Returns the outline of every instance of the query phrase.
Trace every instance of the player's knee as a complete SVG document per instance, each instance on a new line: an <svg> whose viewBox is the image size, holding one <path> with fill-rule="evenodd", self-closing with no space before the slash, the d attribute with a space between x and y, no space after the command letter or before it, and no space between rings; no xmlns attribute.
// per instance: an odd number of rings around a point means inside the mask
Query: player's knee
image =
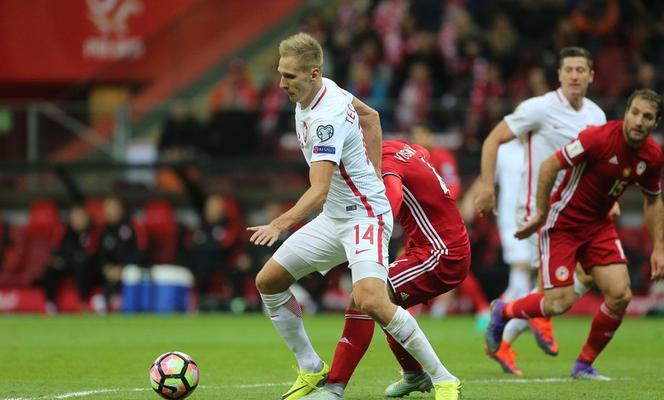
<svg viewBox="0 0 664 400"><path fill-rule="evenodd" d="M270 282L263 270L262 268L256 276L255 281L256 290L257 289L259 293L266 293L270 292L268 290L270 286Z"/></svg>
<svg viewBox="0 0 664 400"><path fill-rule="evenodd" d="M547 315L552 316L558 315L562 314L566 312L570 309L574 302L574 295L572 290L571 294L566 292L555 295L549 296L545 300L545 311Z"/></svg>
<svg viewBox="0 0 664 400"><path fill-rule="evenodd" d="M366 290L354 290L354 296L353 298L355 306L362 312L371 316L375 315L378 308L379 302L376 295Z"/></svg>
<svg viewBox="0 0 664 400"><path fill-rule="evenodd" d="M255 279L255 284L258 291L263 294L271 294L283 292L288 289L295 279L282 267L277 264L271 258L258 273Z"/></svg>
<svg viewBox="0 0 664 400"><path fill-rule="evenodd" d="M385 313L386 302L388 302L385 297L380 295L375 291L365 290L358 290L354 289L354 294L353 298L355 306L362 312L370 316L375 320L382 320Z"/></svg>
<svg viewBox="0 0 664 400"><path fill-rule="evenodd" d="M614 310L623 311L627 308L632 298L632 293L630 287L625 287L615 293L614 293L606 299L606 302L609 307Z"/></svg>

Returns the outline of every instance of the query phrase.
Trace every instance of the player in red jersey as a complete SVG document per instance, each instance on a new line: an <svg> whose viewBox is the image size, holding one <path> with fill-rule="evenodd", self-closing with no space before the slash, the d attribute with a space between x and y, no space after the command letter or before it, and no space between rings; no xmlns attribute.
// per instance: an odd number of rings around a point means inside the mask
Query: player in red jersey
<svg viewBox="0 0 664 400"><path fill-rule="evenodd" d="M407 239L405 251L390 266L388 273L390 296L393 302L405 308L426 302L458 286L467 276L470 264L470 245L464 222L445 182L427 160L429 155L427 149L399 140L382 142L382 172L387 196L394 214L406 233ZM315 391L302 399L341 399L345 389L357 365L369 346L374 330L374 322L366 315L358 311L352 301L345 313L345 324L342 336L337 345L330 373L325 387ZM387 335L388 342L403 370L403 378L389 386L384 394L388 397L403 397L414 391L429 391L432 387L431 381L420 365L395 339Z"/></svg>
<svg viewBox="0 0 664 400"><path fill-rule="evenodd" d="M658 144L649 136L661 119L663 98L649 89L636 90L629 98L623 121L614 121L584 130L578 137L542 163L537 188L537 212L516 235L520 239L528 237L544 225L540 232L541 273L544 293L535 293L508 303L497 300L492 303L491 321L485 337L488 350L495 352L499 347L506 322L513 318L530 318L558 315L567 311L574 303L573 274L577 260L604 294L604 302L593 319L589 335L571 371L571 377L578 379L609 380L591 365L613 336L620 324L631 299L630 282L624 253L614 225L607 214L628 185L639 184L644 196L644 216L654 244L651 260L651 280L664 278L664 208L660 194L664 157ZM554 194L549 198L557 173L566 168L564 179Z"/></svg>
<svg viewBox="0 0 664 400"><path fill-rule="evenodd" d="M411 143L422 147L427 150L429 154L428 161L444 181L449 191L452 199L457 200L461 192L461 180L459 174L457 161L454 154L448 150L436 145L434 134L428 126L424 125L416 125L411 128L409 136ZM459 286L456 291L460 294L469 298L472 303L475 313L475 328L478 332L482 332L486 329L489 319L489 303L479 283L471 271ZM435 301L449 301L449 298L440 298ZM454 295L451 291L448 295Z"/></svg>

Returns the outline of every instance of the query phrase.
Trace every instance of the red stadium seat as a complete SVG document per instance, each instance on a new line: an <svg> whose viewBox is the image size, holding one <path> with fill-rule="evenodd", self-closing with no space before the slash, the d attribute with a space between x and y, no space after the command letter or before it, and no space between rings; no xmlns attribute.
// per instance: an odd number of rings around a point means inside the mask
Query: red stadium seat
<svg viewBox="0 0 664 400"><path fill-rule="evenodd" d="M54 202L47 199L33 202L29 211L27 224L23 232L15 231L15 240L8 252L3 270L0 274L0 286L28 286L34 283L42 274L44 269L50 261L54 245L62 231L62 224L58 214L58 209Z"/></svg>

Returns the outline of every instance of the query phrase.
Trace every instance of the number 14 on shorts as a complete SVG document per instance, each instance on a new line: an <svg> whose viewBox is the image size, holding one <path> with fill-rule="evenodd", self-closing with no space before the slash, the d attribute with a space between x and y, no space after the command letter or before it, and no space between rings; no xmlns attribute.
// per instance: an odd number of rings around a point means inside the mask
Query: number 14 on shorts
<svg viewBox="0 0 664 400"><path fill-rule="evenodd" d="M354 225L355 239L355 244L359 246L363 240L363 243L367 243L371 246L375 245L374 244L374 224L369 224L365 229L359 224ZM364 230L364 232L361 236L360 231Z"/></svg>

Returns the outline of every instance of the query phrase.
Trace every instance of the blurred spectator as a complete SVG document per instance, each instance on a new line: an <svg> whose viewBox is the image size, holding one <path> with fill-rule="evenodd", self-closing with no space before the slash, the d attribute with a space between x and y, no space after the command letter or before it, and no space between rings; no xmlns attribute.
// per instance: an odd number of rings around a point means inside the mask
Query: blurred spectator
<svg viewBox="0 0 664 400"><path fill-rule="evenodd" d="M210 99L210 109L214 111L221 109L236 109L247 110L255 108L258 104L259 94L253 84L248 70L244 61L239 59L233 59L230 64L227 75L224 78L212 92Z"/></svg>
<svg viewBox="0 0 664 400"><path fill-rule="evenodd" d="M544 69L538 66L528 69L526 73L521 73L510 81L510 86L506 89L506 93L508 93L510 102L515 105L528 98L543 95L551 90Z"/></svg>
<svg viewBox="0 0 664 400"><path fill-rule="evenodd" d="M287 105L288 99L286 92L280 88L279 83L281 77L275 67L269 74L261 92L260 98L261 108L260 113L258 149L258 154L265 155L270 155L274 153L281 133L289 131L293 122L292 111Z"/></svg>
<svg viewBox="0 0 664 400"><path fill-rule="evenodd" d="M183 99L177 99L173 105L165 121L164 126L158 144L159 157L168 161L180 161L194 158L200 148L204 148L204 143L205 139L202 125L193 114L187 101Z"/></svg>
<svg viewBox="0 0 664 400"><path fill-rule="evenodd" d="M649 26L640 52L640 56L643 60L654 64L659 75L664 74L664 11L661 11L661 13L653 26ZM664 3L658 2L661 8L664 9Z"/></svg>
<svg viewBox="0 0 664 400"><path fill-rule="evenodd" d="M465 141L465 147L471 151L479 150L479 147L485 136L490 132L492 128L504 115L503 100L505 93L505 87L502 77L502 72L499 65L491 62L487 64L477 63L474 75L475 78L471 90L468 110L466 114Z"/></svg>
<svg viewBox="0 0 664 400"><path fill-rule="evenodd" d="M406 52L406 44L413 29L414 20L408 16L408 0L384 0L379 3L374 12L373 26L383 40L383 49L387 63L392 67L397 66L401 63Z"/></svg>
<svg viewBox="0 0 664 400"><path fill-rule="evenodd" d="M430 100L432 96L430 72L427 64L420 62L412 64L409 71L408 78L399 94L397 107L395 112L397 127L402 130L407 131L414 125L419 124L428 124Z"/></svg>
<svg viewBox="0 0 664 400"><path fill-rule="evenodd" d="M405 50L405 57L401 66L395 70L393 78L393 93L396 94L413 78L412 72L415 65L422 64L426 66L429 75L430 99L439 98L445 90L449 88L451 79L448 74L447 66L437 47L436 36L432 33L424 31L415 31L411 36L410 44Z"/></svg>
<svg viewBox="0 0 664 400"><path fill-rule="evenodd" d="M535 67L530 70L528 74L528 91L524 97L530 98L529 97L541 96L550 91L551 89L549 84L544 70L539 67Z"/></svg>
<svg viewBox="0 0 664 400"><path fill-rule="evenodd" d="M212 112L206 147L207 154L213 157L248 155L255 153L257 148L259 115L257 108L259 104L259 93L253 84L245 63L239 59L231 61L227 75L212 92L210 100L210 108Z"/></svg>
<svg viewBox="0 0 664 400"><path fill-rule="evenodd" d="M410 2L410 12L413 16L419 27L424 30L431 33L436 33L440 28L444 4L447 3L439 0L417 0Z"/></svg>
<svg viewBox="0 0 664 400"><path fill-rule="evenodd" d="M98 233L93 230L88 214L83 207L76 205L70 209L68 221L62 236L53 254L52 261L47 267L41 280L46 299L46 310L48 314L55 314L57 310L56 301L59 284L62 278L73 277L79 297L81 311L88 311L92 286L98 281L99 273L96 252L99 241Z"/></svg>
<svg viewBox="0 0 664 400"><path fill-rule="evenodd" d="M189 252L190 256L187 264L194 275L198 292L200 294L199 309L204 310L212 310L218 307L218 299L214 296L212 284L215 273L220 275L224 283L231 287L231 297L241 297L243 289L241 279L235 267L236 257L242 244L243 225L239 219L239 214L230 212L227 208L227 204L221 196L213 195L207 198L205 203L202 222L193 232L192 244Z"/></svg>
<svg viewBox="0 0 664 400"><path fill-rule="evenodd" d="M368 63L357 60L352 60L350 67L350 72L349 81L346 87L356 97L360 99L379 112L383 111L388 100L388 89L380 74L371 69Z"/></svg>
<svg viewBox="0 0 664 400"><path fill-rule="evenodd" d="M635 90L646 88L654 90L657 92L661 92L661 85L659 85L657 78L657 72L654 64L647 62L641 62L636 65L636 75L634 83L621 94L622 97L628 97Z"/></svg>
<svg viewBox="0 0 664 400"><path fill-rule="evenodd" d="M99 255L101 268L105 284L105 291L107 304L111 304L113 309L117 309L116 298L121 285L123 268L128 265L141 265L144 260L144 255L139 245L139 239L135 228L126 214L122 201L117 197L109 197L104 200L104 215L106 224L100 238Z"/></svg>
<svg viewBox="0 0 664 400"><path fill-rule="evenodd" d="M410 131L410 143L424 147L429 153L429 162L443 180L450 191L450 195L453 199L457 199L461 190L461 183L456 158L453 153L443 148L439 147L435 144L435 138L430 128L424 125L414 125Z"/></svg>
<svg viewBox="0 0 664 400"><path fill-rule="evenodd" d="M579 43L578 34L571 20L566 18L558 21L553 36L553 51L557 54L565 47L575 46Z"/></svg>
<svg viewBox="0 0 664 400"><path fill-rule="evenodd" d="M516 71L517 63L514 61L518 59L517 54L519 42L519 38L508 16L502 13L498 13L493 17L490 28L485 35L485 39L490 59L494 62L499 65L504 74L505 78L511 78Z"/></svg>
<svg viewBox="0 0 664 400"><path fill-rule="evenodd" d="M602 38L615 34L620 24L620 6L618 0L581 0L577 5L571 14L571 20L576 30L580 33L590 38ZM596 50L593 46L589 46L592 50Z"/></svg>

